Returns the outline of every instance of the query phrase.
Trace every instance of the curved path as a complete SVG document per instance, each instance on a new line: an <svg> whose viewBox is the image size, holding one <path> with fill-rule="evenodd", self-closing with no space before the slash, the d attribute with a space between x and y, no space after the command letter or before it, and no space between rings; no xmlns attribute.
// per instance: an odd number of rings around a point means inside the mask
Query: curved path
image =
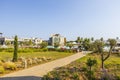
<svg viewBox="0 0 120 80"><path fill-rule="evenodd" d="M77 53L73 55L60 59L56 60L43 64L33 67L19 71L5 75L0 78L0 80L42 80L39 78L46 74L50 71L51 71L55 68L67 65L68 64L86 55L84 53L86 52L79 52L81 53Z"/></svg>

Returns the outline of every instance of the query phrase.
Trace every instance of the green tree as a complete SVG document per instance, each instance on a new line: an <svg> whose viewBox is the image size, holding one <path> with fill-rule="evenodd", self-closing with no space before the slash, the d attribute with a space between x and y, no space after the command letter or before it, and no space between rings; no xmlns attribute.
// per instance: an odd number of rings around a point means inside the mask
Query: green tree
<svg viewBox="0 0 120 80"><path fill-rule="evenodd" d="M79 43L81 42L80 36L79 38L78 36L76 42Z"/></svg>
<svg viewBox="0 0 120 80"><path fill-rule="evenodd" d="M90 39L86 38L83 40L83 41L82 45L85 50L89 50L90 48Z"/></svg>
<svg viewBox="0 0 120 80"><path fill-rule="evenodd" d="M94 52L103 53L104 43L104 42L100 40L96 40L93 44L94 50L93 48Z"/></svg>
<svg viewBox="0 0 120 80"><path fill-rule="evenodd" d="M103 51L104 45L103 41L99 40L95 41L95 44L94 42L96 50L101 54L101 58L102 66L101 64L103 71L104 69L104 61L105 61L109 58L111 53L112 53L112 51L116 44L116 40L114 39L110 39L108 40L110 48L108 54L105 56Z"/></svg>
<svg viewBox="0 0 120 80"><path fill-rule="evenodd" d="M41 48L46 48L48 46L48 42L42 42L40 45Z"/></svg>
<svg viewBox="0 0 120 80"><path fill-rule="evenodd" d="M82 38L79 37L78 36L76 41L79 49L81 50L82 44Z"/></svg>
<svg viewBox="0 0 120 80"><path fill-rule="evenodd" d="M92 67L93 66L96 64L97 64L97 60L89 58L89 60L88 58L86 64L89 68L89 71L87 73L90 80L92 80L92 74L93 76Z"/></svg>
<svg viewBox="0 0 120 80"><path fill-rule="evenodd" d="M67 46L71 49L73 46L72 42L73 44L73 41L69 41L71 42L67 42Z"/></svg>
<svg viewBox="0 0 120 80"><path fill-rule="evenodd" d="M92 36L91 41L94 41L94 37L93 38Z"/></svg>
<svg viewBox="0 0 120 80"><path fill-rule="evenodd" d="M104 40L102 36L100 39L102 42Z"/></svg>
<svg viewBox="0 0 120 80"><path fill-rule="evenodd" d="M29 46L32 46L33 44L32 40L29 40L28 43Z"/></svg>
<svg viewBox="0 0 120 80"><path fill-rule="evenodd" d="M18 56L17 52L18 54L18 39L17 34L14 39L14 51L13 58L13 62L16 62L17 60Z"/></svg>
<svg viewBox="0 0 120 80"><path fill-rule="evenodd" d="M92 71L92 66L94 66L97 62L97 60L89 58L89 60L88 58L86 64L89 68L89 71Z"/></svg>
<svg viewBox="0 0 120 80"><path fill-rule="evenodd" d="M57 42L55 42L54 45L55 48L59 47L59 43Z"/></svg>

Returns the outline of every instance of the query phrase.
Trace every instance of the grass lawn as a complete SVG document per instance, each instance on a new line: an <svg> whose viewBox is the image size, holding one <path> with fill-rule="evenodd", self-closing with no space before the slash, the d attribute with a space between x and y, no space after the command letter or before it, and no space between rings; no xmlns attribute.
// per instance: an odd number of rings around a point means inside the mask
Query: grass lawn
<svg viewBox="0 0 120 80"><path fill-rule="evenodd" d="M52 51L48 51L46 52L31 52L27 53L29 52L25 53L18 53L18 57L32 58L35 57L44 57L48 58L51 57L52 59L56 59L65 57L73 54L74 53L60 52ZM0 59L6 59L4 60L12 58L13 54L13 52L0 52Z"/></svg>
<svg viewBox="0 0 120 80"><path fill-rule="evenodd" d="M48 58L52 58L50 60L44 61L41 62L37 64L33 64L29 66L28 67L28 68L33 66L48 62L53 60L65 57L72 55L74 53L64 52L51 51L41 52L35 52L31 51L33 52L22 52L18 53L18 59L19 57L30 58L30 59L38 57L41 58L45 57L47 59ZM1 52L0 53L0 60L2 60L7 61L12 60L13 54L13 52L7 52L3 51ZM4 74L1 74L0 72L0 76L1 76L5 74L13 72L19 70L24 69L22 68L17 68L17 70L10 70L8 69L4 71ZM1 73L1 68L0 71ZM1 63L0 65L1 67Z"/></svg>
<svg viewBox="0 0 120 80"><path fill-rule="evenodd" d="M90 58L95 59L97 60L97 64L92 67L92 71L94 72L93 77L94 75L94 79L91 80L100 80L102 74L101 69L101 59L100 55L99 55L95 53L93 54L89 54L86 56L82 58L77 60L78 61L73 62L70 64L66 66L58 68L44 76L43 80L48 79L48 80L52 78L60 80L62 79L63 80L89 80L88 74L87 70L89 69L88 66L86 66L87 59ZM116 78L111 80L120 80L120 56L117 54L113 54L107 59L109 60L106 60L104 64L105 64L105 68L108 70L108 74L114 76L112 77Z"/></svg>

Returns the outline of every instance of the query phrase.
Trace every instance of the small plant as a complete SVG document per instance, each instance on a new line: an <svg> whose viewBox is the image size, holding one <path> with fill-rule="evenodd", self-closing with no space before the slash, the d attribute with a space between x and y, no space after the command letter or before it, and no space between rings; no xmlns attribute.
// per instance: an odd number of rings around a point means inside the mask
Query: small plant
<svg viewBox="0 0 120 80"><path fill-rule="evenodd" d="M91 71L93 65L94 66L97 62L97 60L89 58L88 60L87 58L87 63L85 64L89 67L89 71Z"/></svg>
<svg viewBox="0 0 120 80"><path fill-rule="evenodd" d="M88 60L87 58L87 63L86 64L89 68L89 70L87 72L88 78L91 80L93 80L93 76L94 74L92 70L92 66L94 66L97 62L97 60L89 58Z"/></svg>
<svg viewBox="0 0 120 80"><path fill-rule="evenodd" d="M51 73L47 73L49 74L43 76L42 80L51 80L52 78L52 77Z"/></svg>
<svg viewBox="0 0 120 80"><path fill-rule="evenodd" d="M73 79L76 80L81 80L79 78L79 74L78 73L74 73L73 75Z"/></svg>
<svg viewBox="0 0 120 80"><path fill-rule="evenodd" d="M17 65L16 67L15 63L11 62L8 62L4 63L4 68L10 70L16 70L17 69Z"/></svg>

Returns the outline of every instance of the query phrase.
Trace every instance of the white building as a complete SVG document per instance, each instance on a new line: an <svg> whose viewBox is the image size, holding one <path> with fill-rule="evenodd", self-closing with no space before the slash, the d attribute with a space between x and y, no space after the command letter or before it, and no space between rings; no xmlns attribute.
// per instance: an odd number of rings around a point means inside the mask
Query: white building
<svg viewBox="0 0 120 80"><path fill-rule="evenodd" d="M60 46L64 46L66 42L66 38L62 36L59 34L54 34L50 37L49 41L49 45L55 46L53 45L58 44Z"/></svg>

